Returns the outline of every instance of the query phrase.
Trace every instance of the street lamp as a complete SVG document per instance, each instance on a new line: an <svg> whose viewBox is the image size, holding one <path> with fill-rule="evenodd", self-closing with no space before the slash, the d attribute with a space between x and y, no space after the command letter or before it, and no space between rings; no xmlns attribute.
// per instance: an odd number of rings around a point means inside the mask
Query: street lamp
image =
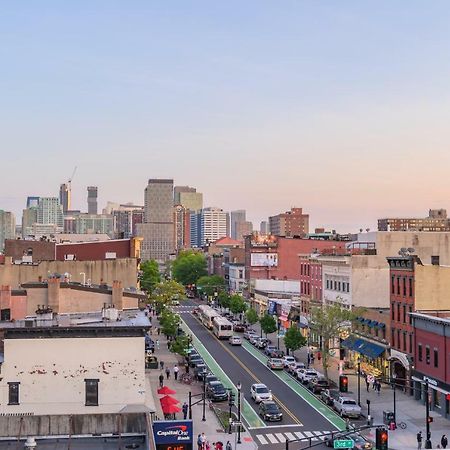
<svg viewBox="0 0 450 450"><path fill-rule="evenodd" d="M237 385L238 401L238 435L237 444L240 444L241 442L241 389L242 387L240 382L239 381Z"/></svg>
<svg viewBox="0 0 450 450"><path fill-rule="evenodd" d="M361 396L360 381L360 377L361 371L360 369L361 365L360 357L358 357L357 362L358 380L358 404L361 408Z"/></svg>
<svg viewBox="0 0 450 450"><path fill-rule="evenodd" d="M229 408L229 419L228 434L231 434L232 430L232 407L234 402L233 398L234 396L233 391L230 387L229 392L229 398L228 396L229 404L228 402Z"/></svg>
<svg viewBox="0 0 450 450"><path fill-rule="evenodd" d="M396 382L395 378L396 378L395 374L392 374L392 377L394 381L390 384L392 384L393 392L393 407L394 421L395 426L396 424Z"/></svg>
<svg viewBox="0 0 450 450"><path fill-rule="evenodd" d="M431 438L430 425L429 404L429 387L427 379L425 382L425 394L426 414L426 432L425 449L431 449L432 447Z"/></svg>
<svg viewBox="0 0 450 450"><path fill-rule="evenodd" d="M277 348L279 351L280 347L280 321L278 317L277 319Z"/></svg>
<svg viewBox="0 0 450 450"><path fill-rule="evenodd" d="M206 421L205 413L206 411L206 380L207 370L204 368L202 372L203 384L203 412L202 421Z"/></svg>

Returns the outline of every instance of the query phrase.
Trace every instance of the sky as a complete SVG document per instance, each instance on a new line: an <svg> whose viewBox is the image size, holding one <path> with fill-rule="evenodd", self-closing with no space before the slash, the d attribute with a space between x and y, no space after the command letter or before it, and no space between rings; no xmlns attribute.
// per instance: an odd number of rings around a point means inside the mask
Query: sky
<svg viewBox="0 0 450 450"><path fill-rule="evenodd" d="M204 193L205 206L219 206L225 210L246 209L250 220L259 221L297 205L310 214L310 227L320 226L345 232L366 228L376 229L376 218L398 216L426 216L429 208L449 208L450 140L450 1L265 1L100 1L96 0L23 2L3 0L0 6L0 209L13 210L20 217L28 195L56 196L60 185L78 168L72 183L74 208L86 210L86 185L99 185L99 207L109 201L143 203L143 194L148 178L173 178L176 185L191 185Z"/></svg>

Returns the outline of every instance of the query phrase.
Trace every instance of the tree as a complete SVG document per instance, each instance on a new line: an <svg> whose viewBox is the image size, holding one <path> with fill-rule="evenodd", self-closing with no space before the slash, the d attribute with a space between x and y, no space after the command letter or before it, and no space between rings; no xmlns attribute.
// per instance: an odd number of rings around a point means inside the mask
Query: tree
<svg viewBox="0 0 450 450"><path fill-rule="evenodd" d="M218 300L219 304L222 308L226 308L226 309L230 308L231 297L224 291L223 291L218 294Z"/></svg>
<svg viewBox="0 0 450 450"><path fill-rule="evenodd" d="M158 263L154 260L149 260L141 263L140 268L141 272L140 279L140 285L143 290L151 293L155 285L160 282L160 276Z"/></svg>
<svg viewBox="0 0 450 450"><path fill-rule="evenodd" d="M261 317L259 321L261 326L261 329L266 335L274 332L277 331L277 322L273 316L266 313Z"/></svg>
<svg viewBox="0 0 450 450"><path fill-rule="evenodd" d="M170 351L174 353L178 354L182 356L186 356L187 355L187 351L189 347L190 342L188 336L184 335L180 335L182 336L177 336L175 340L171 343L170 347Z"/></svg>
<svg viewBox="0 0 450 450"><path fill-rule="evenodd" d="M219 292L225 290L225 286L226 286L224 278L218 275L213 275L211 276L203 276L197 280L197 290L205 294L209 297L209 296L213 296L215 292Z"/></svg>
<svg viewBox="0 0 450 450"><path fill-rule="evenodd" d="M250 325L253 325L258 322L259 318L257 313L255 309L251 308L249 308L246 312L245 316L247 321Z"/></svg>
<svg viewBox="0 0 450 450"><path fill-rule="evenodd" d="M207 264L204 255L198 252L190 251L181 251L172 264L172 274L174 279L184 285L196 284L199 278L207 275Z"/></svg>
<svg viewBox="0 0 450 450"><path fill-rule="evenodd" d="M179 327L180 319L179 315L175 314L166 308L162 313L159 320L161 326L161 330L164 335L173 337L177 336Z"/></svg>
<svg viewBox="0 0 450 450"><path fill-rule="evenodd" d="M348 330L351 326L351 322L355 320L357 315L356 311L351 311L345 308L340 303L334 303L331 305L325 305L321 307L313 307L311 311L310 330L321 338L320 347L322 360L322 364L325 377L328 378L328 373L330 350L334 349L333 344L334 341L338 340L341 334L344 330Z"/></svg>
<svg viewBox="0 0 450 450"><path fill-rule="evenodd" d="M230 311L234 314L238 314L243 313L247 309L247 305L243 298L239 295L236 294L231 296L230 301L230 307L229 305Z"/></svg>
<svg viewBox="0 0 450 450"><path fill-rule="evenodd" d="M291 326L286 332L284 338L285 347L293 352L294 352L307 344L307 340L301 333L297 326Z"/></svg>
<svg viewBox="0 0 450 450"><path fill-rule="evenodd" d="M170 303L173 299L179 300L185 298L185 290L184 286L173 280L163 281L156 284L151 294L150 299L154 302L161 307L161 306L165 306Z"/></svg>

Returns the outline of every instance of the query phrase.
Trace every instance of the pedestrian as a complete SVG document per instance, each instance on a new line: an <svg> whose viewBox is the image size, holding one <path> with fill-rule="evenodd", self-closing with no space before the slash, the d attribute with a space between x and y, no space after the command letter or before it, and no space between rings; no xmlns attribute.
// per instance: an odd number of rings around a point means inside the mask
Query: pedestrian
<svg viewBox="0 0 450 450"><path fill-rule="evenodd" d="M161 373L159 376L159 383L161 388L163 387L164 383L164 376L162 372Z"/></svg>
<svg viewBox="0 0 450 450"><path fill-rule="evenodd" d="M185 364L185 373L189 373L189 368L190 370L189 364L187 361Z"/></svg>
<svg viewBox="0 0 450 450"><path fill-rule="evenodd" d="M156 348L159 349L159 341L157 338L156 343ZM159 331L159 328L158 329ZM159 332L158 333L159 335Z"/></svg>
<svg viewBox="0 0 450 450"><path fill-rule="evenodd" d="M188 405L185 401L182 406L183 418L185 420L187 419L188 411Z"/></svg>
<svg viewBox="0 0 450 450"><path fill-rule="evenodd" d="M171 371L169 367L167 367L165 371L166 372L166 376L167 380L171 378L170 377Z"/></svg>
<svg viewBox="0 0 450 450"><path fill-rule="evenodd" d="M366 388L367 392L369 392L370 383L366 374L365 378Z"/></svg>
<svg viewBox="0 0 450 450"><path fill-rule="evenodd" d="M381 382L377 380L376 383L376 388L378 395L379 396L380 396L381 390Z"/></svg>
<svg viewBox="0 0 450 450"><path fill-rule="evenodd" d="M442 434L441 441L441 447L444 449L446 449L448 444L448 440L445 434L443 436Z"/></svg>
<svg viewBox="0 0 450 450"><path fill-rule="evenodd" d="M160 369L163 370L164 368L164 361L161 360L160 363Z"/></svg>
<svg viewBox="0 0 450 450"><path fill-rule="evenodd" d="M176 363L173 369L174 377L175 381L177 381L178 376L179 368L177 364Z"/></svg>
<svg viewBox="0 0 450 450"><path fill-rule="evenodd" d="M348 417L346 419L346 430L349 431L350 431L350 421Z"/></svg>
<svg viewBox="0 0 450 450"><path fill-rule="evenodd" d="M150 324L152 324L152 317L151 316L147 319L149 319Z"/></svg>
<svg viewBox="0 0 450 450"><path fill-rule="evenodd" d="M211 447L209 441L206 441L205 444L205 450L211 450Z"/></svg>
<svg viewBox="0 0 450 450"><path fill-rule="evenodd" d="M201 434L198 434L197 442L198 448L198 450L202 450L202 445Z"/></svg>
<svg viewBox="0 0 450 450"><path fill-rule="evenodd" d="M225 450L232 450L232 446L230 442L231 441L227 441L226 445Z"/></svg>
<svg viewBox="0 0 450 450"><path fill-rule="evenodd" d="M420 450L421 450L422 446L422 431L419 431L417 434L416 439L417 437L417 449Z"/></svg>
<svg viewBox="0 0 450 450"><path fill-rule="evenodd" d="M161 329L160 331L160 327L158 327L157 330L157 334L160 335Z"/></svg>

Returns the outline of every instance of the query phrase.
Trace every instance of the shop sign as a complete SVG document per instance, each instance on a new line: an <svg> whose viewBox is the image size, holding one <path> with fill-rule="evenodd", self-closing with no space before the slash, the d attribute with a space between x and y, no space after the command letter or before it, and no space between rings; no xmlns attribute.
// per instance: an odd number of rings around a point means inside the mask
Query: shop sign
<svg viewBox="0 0 450 450"><path fill-rule="evenodd" d="M193 444L193 431L192 420L183 420L175 421L157 421L153 423L153 431L157 450L192 450Z"/></svg>
<svg viewBox="0 0 450 450"><path fill-rule="evenodd" d="M438 382L435 380L431 378L424 375L423 377L423 381L428 382L428 384L430 384L437 387L438 386Z"/></svg>

